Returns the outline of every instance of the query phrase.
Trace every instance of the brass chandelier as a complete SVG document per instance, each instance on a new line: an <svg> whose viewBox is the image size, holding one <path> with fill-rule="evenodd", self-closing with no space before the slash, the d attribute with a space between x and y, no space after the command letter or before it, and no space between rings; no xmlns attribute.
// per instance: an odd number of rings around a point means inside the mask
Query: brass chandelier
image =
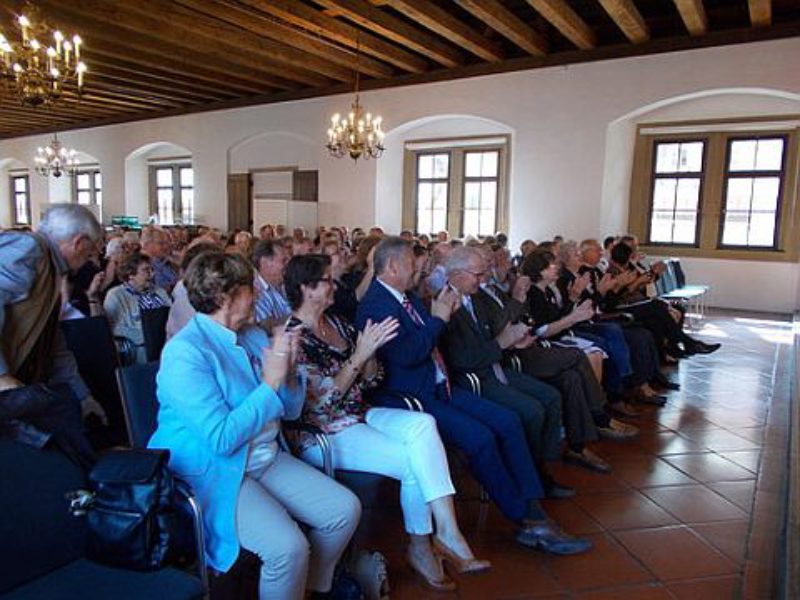
<svg viewBox="0 0 800 600"><path fill-rule="evenodd" d="M36 156L34 158L36 172L41 175L47 177L51 175L57 178L62 176L62 174L73 175L80 162L77 157L77 151L63 145L57 137L55 133L53 139L46 147L38 147Z"/></svg>
<svg viewBox="0 0 800 600"><path fill-rule="evenodd" d="M331 155L336 158L347 156L356 161L361 157L378 159L384 151L383 141L386 134L381 130L382 117L365 112L359 101L360 67L360 49L357 38L356 43L356 59L355 98L348 116L343 118L338 112L331 117L331 125L327 132L328 140L326 147Z"/></svg>
<svg viewBox="0 0 800 600"><path fill-rule="evenodd" d="M51 30L44 21L39 20L36 8L27 8L28 16L20 14L14 23L19 37L16 41L0 32L0 76L7 81L8 87L14 91L24 105L35 107L56 102L61 96L66 85L74 81L79 95L82 90L87 66L81 59L83 41L79 35L73 35L69 40L60 30Z"/></svg>

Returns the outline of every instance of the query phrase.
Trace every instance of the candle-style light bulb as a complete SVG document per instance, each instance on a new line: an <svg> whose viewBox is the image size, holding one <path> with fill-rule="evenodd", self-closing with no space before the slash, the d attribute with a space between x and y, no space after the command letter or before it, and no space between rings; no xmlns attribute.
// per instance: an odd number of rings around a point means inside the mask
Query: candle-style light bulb
<svg viewBox="0 0 800 600"><path fill-rule="evenodd" d="M82 42L82 38L78 35L74 35L72 39L75 51L75 58L77 62L80 58L80 50Z"/></svg>
<svg viewBox="0 0 800 600"><path fill-rule="evenodd" d="M83 80L84 74L87 70L86 64L80 61L77 65L76 69L78 77L78 82L77 84L80 89L83 85Z"/></svg>

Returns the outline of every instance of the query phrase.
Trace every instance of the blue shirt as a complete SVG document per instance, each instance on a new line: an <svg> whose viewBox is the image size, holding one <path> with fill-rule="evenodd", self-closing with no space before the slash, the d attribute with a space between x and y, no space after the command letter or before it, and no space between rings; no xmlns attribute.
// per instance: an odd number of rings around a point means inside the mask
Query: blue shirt
<svg viewBox="0 0 800 600"><path fill-rule="evenodd" d="M288 317L291 313L291 309L287 300L282 290L271 285L264 280L260 275L256 274L255 281L255 294L254 307L256 322L261 323L267 320L282 320Z"/></svg>

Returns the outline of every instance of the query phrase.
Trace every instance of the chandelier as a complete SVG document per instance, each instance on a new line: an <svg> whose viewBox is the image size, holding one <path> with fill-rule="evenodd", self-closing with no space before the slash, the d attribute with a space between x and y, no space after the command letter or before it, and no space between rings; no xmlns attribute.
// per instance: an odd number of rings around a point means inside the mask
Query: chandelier
<svg viewBox="0 0 800 600"><path fill-rule="evenodd" d="M41 175L46 177L52 174L52 176L58 178L65 172L69 175L73 175L75 170L80 163L78 159L76 150L64 146L58 139L55 133L53 139L45 148L38 147L36 156L34 158L36 172Z"/></svg>
<svg viewBox="0 0 800 600"><path fill-rule="evenodd" d="M355 98L348 115L343 119L338 112L331 117L331 125L327 132L328 140L326 147L333 157L338 158L348 155L355 161L362 156L366 159L380 157L384 151L383 140L385 135L381 128L382 118L365 112L359 101L360 65L360 49L357 37L356 44L356 63Z"/></svg>
<svg viewBox="0 0 800 600"><path fill-rule="evenodd" d="M51 31L45 22L39 20L34 16L37 12L35 8L27 8L30 18L24 14L18 16L15 23L19 36L19 41L13 41L0 32L0 77L7 80L8 87L14 91L24 105L35 107L44 104L51 104L59 99L66 84L74 80L79 94L82 90L87 66L81 59L82 40L79 35L74 35L69 40L58 30Z"/></svg>

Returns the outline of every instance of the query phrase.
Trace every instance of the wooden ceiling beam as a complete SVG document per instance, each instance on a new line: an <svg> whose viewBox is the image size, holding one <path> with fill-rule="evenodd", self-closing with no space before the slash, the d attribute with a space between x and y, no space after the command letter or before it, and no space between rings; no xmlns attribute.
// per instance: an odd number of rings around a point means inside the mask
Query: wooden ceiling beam
<svg viewBox="0 0 800 600"><path fill-rule="evenodd" d="M522 21L507 9L497 0L454 0L457 4L484 22L490 27L530 54L540 56L547 54L548 47L547 40L540 34Z"/></svg>
<svg viewBox="0 0 800 600"><path fill-rule="evenodd" d="M528 3L563 35L579 48L586 50L594 48L597 44L597 39L595 33L571 7L563 0L527 0Z"/></svg>
<svg viewBox="0 0 800 600"><path fill-rule="evenodd" d="M417 73L425 72L428 68L427 62L413 54L384 41L379 38L329 16L294 0L240 0L241 3L265 13L281 19L294 26L299 27L353 49L358 45L363 53L380 59L408 72Z"/></svg>
<svg viewBox="0 0 800 600"><path fill-rule="evenodd" d="M355 79L352 71L322 60L316 59L289 46L262 37L194 11L189 10L172 3L155 0L116 0L111 4L103 0L71 0L83 4L90 4L113 15L113 11L118 11L117 16L121 25L160 39L173 42L191 49L201 55L221 54L248 68L280 73L283 77L311 86L327 85L331 81L349 82Z"/></svg>
<svg viewBox="0 0 800 600"><path fill-rule="evenodd" d="M52 0L38 0L39 5L46 5L53 22L80 31L85 41L85 51L88 61L93 52L143 65L148 68L158 68L184 75L190 74L202 80L254 92L296 89L298 84L289 80L256 70L245 69L236 62L213 55L200 55L191 48L168 41L155 40L147 34L128 29L121 29L115 19L109 18L102 14L83 14L68 3L57 3Z"/></svg>
<svg viewBox="0 0 800 600"><path fill-rule="evenodd" d="M693 36L704 35L708 30L708 18L703 4L703 0L673 0L689 33Z"/></svg>
<svg viewBox="0 0 800 600"><path fill-rule="evenodd" d="M488 62L501 62L504 57L500 46L469 27L450 13L429 0L386 0L385 4L401 13L437 34L449 40Z"/></svg>
<svg viewBox="0 0 800 600"><path fill-rule="evenodd" d="M107 85L112 89L124 90L132 88L149 95L175 101L182 104L191 103L216 101L222 99L220 96L211 96L207 94L198 94L188 90L184 90L178 85L170 86L140 78L133 78L129 75L117 71L110 67L96 68L93 73L93 80Z"/></svg>
<svg viewBox="0 0 800 600"><path fill-rule="evenodd" d="M305 32L279 22L262 13L227 0L176 0L180 5L224 21L258 35L282 42L301 51L352 70L355 63L354 53L343 50L327 41L323 41ZM361 72L374 78L390 78L394 73L394 69L368 56L360 56L359 63Z"/></svg>
<svg viewBox="0 0 800 600"><path fill-rule="evenodd" d="M436 38L383 11L364 0L315 0L317 4L327 9L326 13L332 16L340 16L349 20L365 29L369 30L408 48L445 67L456 67L464 64L465 58L462 53Z"/></svg>
<svg viewBox="0 0 800 600"><path fill-rule="evenodd" d="M197 96L213 101L236 98L240 95L233 90L199 84L192 79L167 72L156 72L152 69L144 72L141 67L137 68L134 64L102 57L95 50L91 57L94 72L100 72L111 75L122 81L137 85L142 82L168 90L179 90L183 93L191 93Z"/></svg>
<svg viewBox="0 0 800 600"><path fill-rule="evenodd" d="M612 19L632 43L641 43L650 40L650 32L647 24L641 14L631 0L599 0L600 3Z"/></svg>
<svg viewBox="0 0 800 600"><path fill-rule="evenodd" d="M772 21L772 11L771 0L748 0L748 5L751 24L755 27L762 27L771 25Z"/></svg>

